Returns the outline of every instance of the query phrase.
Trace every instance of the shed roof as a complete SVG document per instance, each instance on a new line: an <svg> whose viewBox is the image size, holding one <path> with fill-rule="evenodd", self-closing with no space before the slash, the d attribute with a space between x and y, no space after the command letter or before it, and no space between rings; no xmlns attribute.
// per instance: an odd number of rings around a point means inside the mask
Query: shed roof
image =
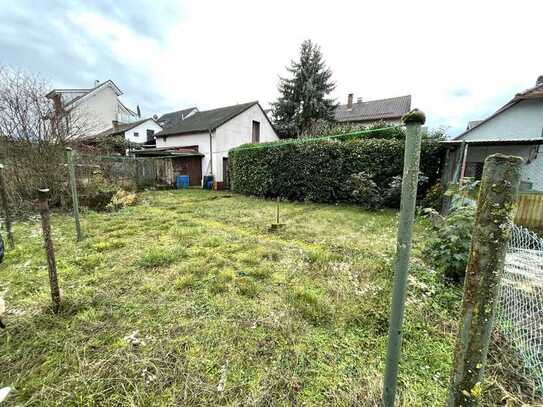
<svg viewBox="0 0 543 407"><path fill-rule="evenodd" d="M174 148L168 147L166 148L156 148L141 150L131 150L130 153L140 157L180 157L199 156L203 158L204 154L203 154L195 150L183 148Z"/></svg>
<svg viewBox="0 0 543 407"><path fill-rule="evenodd" d="M409 112L411 108L411 95L406 95L404 96L361 102L354 102L351 109L349 109L347 104L337 106L335 113L335 119L340 122L360 122L374 120L401 118L405 114Z"/></svg>
<svg viewBox="0 0 543 407"><path fill-rule="evenodd" d="M440 143L446 147L453 147L455 148L462 145L463 142L472 146L480 146L503 145L543 145L543 138L531 138L529 139L513 139L505 140L501 139L497 140L486 140L488 139L480 140L449 140L443 141Z"/></svg>

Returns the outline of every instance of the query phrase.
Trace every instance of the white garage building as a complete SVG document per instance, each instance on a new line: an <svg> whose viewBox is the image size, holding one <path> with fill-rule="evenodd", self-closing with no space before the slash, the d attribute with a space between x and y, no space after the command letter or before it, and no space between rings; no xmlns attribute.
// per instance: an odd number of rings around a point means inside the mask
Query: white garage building
<svg viewBox="0 0 543 407"><path fill-rule="evenodd" d="M198 159L198 164L194 164L194 157L191 163L187 157L187 166L185 170L191 179L191 185L195 184L194 178L202 177L202 175L213 175L219 186L228 186L228 154L229 150L245 143L253 143L266 142L278 140L277 134L258 101L256 101L204 111L195 111L181 120L174 120L172 127L167 127L155 135L157 149L180 150L193 150L204 155ZM197 165L201 168L190 168ZM198 184L202 183L200 178Z"/></svg>

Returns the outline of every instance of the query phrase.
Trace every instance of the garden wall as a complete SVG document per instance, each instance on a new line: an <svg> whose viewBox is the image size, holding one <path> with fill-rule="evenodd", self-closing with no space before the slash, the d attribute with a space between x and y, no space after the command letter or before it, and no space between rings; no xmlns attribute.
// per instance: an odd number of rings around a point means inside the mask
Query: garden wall
<svg viewBox="0 0 543 407"><path fill-rule="evenodd" d="M264 197L281 196L291 200L309 200L317 202L347 202L354 201L352 194L353 189L350 183L351 175L364 171L371 174L377 186L384 189L388 187L394 177L402 175L403 169L404 140L394 139L359 139L348 141L316 140L301 139L295 142L291 140L283 142L244 145L230 151L229 155L231 187L236 192ZM438 140L426 139L422 142L421 161L421 173L429 177L428 188L438 180L442 152Z"/></svg>

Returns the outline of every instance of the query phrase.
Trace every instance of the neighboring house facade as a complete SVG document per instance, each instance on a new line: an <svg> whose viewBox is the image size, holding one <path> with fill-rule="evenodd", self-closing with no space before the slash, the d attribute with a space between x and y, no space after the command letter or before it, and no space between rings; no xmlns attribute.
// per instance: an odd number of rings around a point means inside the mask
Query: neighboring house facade
<svg viewBox="0 0 543 407"><path fill-rule="evenodd" d="M71 118L78 121L78 125L84 129L85 137L93 136L107 131L112 129L115 123L126 124L142 120L138 114L123 104L119 97L123 94L119 87L111 80L103 82L96 81L94 87L89 89L54 89L45 96L53 101L55 112L60 113L68 112ZM156 132L156 123L145 121L151 125L150 130L154 129Z"/></svg>
<svg viewBox="0 0 543 407"><path fill-rule="evenodd" d="M203 154L178 161L185 162L188 168L178 168L176 172L183 171L194 175L190 179L191 185L201 184L201 177L207 175L213 175L215 180L221 185L225 182L228 187L228 153L230 149L246 143L253 143L266 142L278 140L278 136L269 119L258 102L245 103L206 111L193 111L182 120L176 120L174 124L168 127L156 134L156 150L171 151L177 149L194 151Z"/></svg>
<svg viewBox="0 0 543 407"><path fill-rule="evenodd" d="M411 95L368 101L364 101L360 98L353 104L354 94L348 94L347 104L337 106L335 113L335 118L336 122L369 125L380 122L384 122L391 125L402 125L401 118L411 110Z"/></svg>
<svg viewBox="0 0 543 407"><path fill-rule="evenodd" d="M443 170L443 183L457 182L460 178L469 177L480 179L482 174L484 161L489 155L497 153L519 156L524 159L521 176L521 191L530 192L543 192L543 126L543 76L539 76L535 86L517 94L506 104L486 119L469 123L467 129L452 140L442 143L448 148Z"/></svg>
<svg viewBox="0 0 543 407"><path fill-rule="evenodd" d="M91 136L88 138L98 142L104 138L115 136L122 136L126 140L132 143L153 146L155 145L155 134L162 131L162 127L152 118L143 119L129 123L121 123L114 121L112 127L96 135Z"/></svg>

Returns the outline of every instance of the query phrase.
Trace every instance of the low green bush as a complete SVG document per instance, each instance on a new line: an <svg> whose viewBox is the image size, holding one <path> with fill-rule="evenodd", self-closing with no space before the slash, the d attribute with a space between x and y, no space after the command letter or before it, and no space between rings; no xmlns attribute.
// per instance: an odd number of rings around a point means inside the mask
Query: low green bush
<svg viewBox="0 0 543 407"><path fill-rule="evenodd" d="M363 171L359 173L351 175L350 182L353 188L352 193L354 200L366 209L379 209L383 204L383 197L377 185L373 180L373 176Z"/></svg>
<svg viewBox="0 0 543 407"><path fill-rule="evenodd" d="M381 191L387 189L395 177L401 176L403 169L404 141L400 139L350 139L346 135L346 140L330 139L298 139L259 144L246 144L230 151L229 155L231 186L234 191L245 194L266 197L280 196L292 200L308 200L316 202L357 202L357 197L353 195L354 188L350 181L352 176L362 172L373 175L372 180ZM428 177L427 187L433 184L438 180L442 147L437 140L425 139L422 144L421 155L421 172Z"/></svg>
<svg viewBox="0 0 543 407"><path fill-rule="evenodd" d="M426 252L429 260L435 269L442 273L446 279L455 282L462 282L464 277L468 259L476 207L472 206L457 207L440 223L434 226L434 233L427 243L426 248Z"/></svg>

